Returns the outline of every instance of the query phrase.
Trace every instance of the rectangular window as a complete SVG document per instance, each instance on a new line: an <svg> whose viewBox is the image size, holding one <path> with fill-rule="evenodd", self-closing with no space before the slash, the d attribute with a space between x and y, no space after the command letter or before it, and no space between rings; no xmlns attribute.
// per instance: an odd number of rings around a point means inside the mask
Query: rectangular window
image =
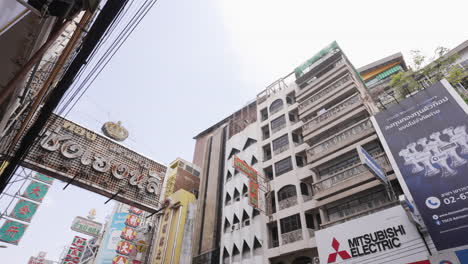
<svg viewBox="0 0 468 264"><path fill-rule="evenodd" d="M276 163L275 164L275 173L276 177L277 177L291 170L292 170L292 164L291 157L288 157Z"/></svg>
<svg viewBox="0 0 468 264"><path fill-rule="evenodd" d="M300 229L301 229L301 223L299 214L296 214L282 219L280 220L281 228L281 232L282 234L294 231Z"/></svg>
<svg viewBox="0 0 468 264"><path fill-rule="evenodd" d="M273 133L280 130L286 126L286 120L284 115L281 116L277 118L272 121L271 122L271 127L272 133Z"/></svg>
<svg viewBox="0 0 468 264"><path fill-rule="evenodd" d="M261 117L261 121L264 121L268 119L268 112L267 108L265 108L260 111Z"/></svg>
<svg viewBox="0 0 468 264"><path fill-rule="evenodd" d="M274 140L273 141L273 152L276 154L280 153L288 149L289 145L288 133Z"/></svg>

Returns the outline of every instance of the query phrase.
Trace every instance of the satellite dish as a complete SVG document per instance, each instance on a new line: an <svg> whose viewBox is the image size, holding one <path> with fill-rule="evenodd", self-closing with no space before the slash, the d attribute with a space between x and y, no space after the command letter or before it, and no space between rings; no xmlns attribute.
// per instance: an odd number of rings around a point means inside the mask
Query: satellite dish
<svg viewBox="0 0 468 264"><path fill-rule="evenodd" d="M119 120L117 123L109 121L109 122L104 123L104 124L101 129L104 134L105 135L110 138L121 142L128 138L129 134L128 130L122 126L122 124Z"/></svg>

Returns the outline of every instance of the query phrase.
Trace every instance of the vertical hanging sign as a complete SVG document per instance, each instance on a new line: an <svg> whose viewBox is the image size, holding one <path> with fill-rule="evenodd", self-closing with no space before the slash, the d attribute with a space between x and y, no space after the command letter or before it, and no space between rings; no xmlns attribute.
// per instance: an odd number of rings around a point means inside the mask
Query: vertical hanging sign
<svg viewBox="0 0 468 264"><path fill-rule="evenodd" d="M25 224L20 223L15 221L7 220L0 229L0 241L8 243L15 245L17 245L24 234L25 231L28 226Z"/></svg>

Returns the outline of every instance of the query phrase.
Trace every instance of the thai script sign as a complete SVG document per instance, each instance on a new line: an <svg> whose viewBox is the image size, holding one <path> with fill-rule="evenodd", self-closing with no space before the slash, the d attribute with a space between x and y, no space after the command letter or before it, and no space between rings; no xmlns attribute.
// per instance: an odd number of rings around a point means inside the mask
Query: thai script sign
<svg viewBox="0 0 468 264"><path fill-rule="evenodd" d="M377 131L402 187L408 197L412 198L432 239L438 250L442 250L462 246L468 244L468 214L468 165L468 107L447 81L443 80L377 114L373 120Z"/></svg>
<svg viewBox="0 0 468 264"><path fill-rule="evenodd" d="M71 226L71 230L78 232L95 237L97 237L99 234L102 228L102 224L79 216L76 216Z"/></svg>
<svg viewBox="0 0 468 264"><path fill-rule="evenodd" d="M54 115L50 119L46 130L38 143L33 145L25 160L23 165L32 169L100 194L130 205L138 207L144 210L151 211L158 209L160 190L166 169L165 166L124 147L117 143L61 117ZM44 181L41 176L40 181Z"/></svg>

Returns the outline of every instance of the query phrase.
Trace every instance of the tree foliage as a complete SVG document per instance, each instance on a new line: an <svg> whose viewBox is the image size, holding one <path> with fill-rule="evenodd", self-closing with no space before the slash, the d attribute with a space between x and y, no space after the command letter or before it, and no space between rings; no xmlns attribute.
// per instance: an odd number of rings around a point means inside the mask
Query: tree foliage
<svg viewBox="0 0 468 264"><path fill-rule="evenodd" d="M411 50L411 65L408 71L395 74L392 78L389 84L395 91L396 96L401 99L406 97L407 95L423 88L427 84L433 83L445 78L453 85L460 83L464 79L468 76L468 73L463 68L458 65L453 65L459 57L457 54L449 56L447 54L449 50L443 47L439 47L435 49L433 57L429 58L424 55L418 50Z"/></svg>

